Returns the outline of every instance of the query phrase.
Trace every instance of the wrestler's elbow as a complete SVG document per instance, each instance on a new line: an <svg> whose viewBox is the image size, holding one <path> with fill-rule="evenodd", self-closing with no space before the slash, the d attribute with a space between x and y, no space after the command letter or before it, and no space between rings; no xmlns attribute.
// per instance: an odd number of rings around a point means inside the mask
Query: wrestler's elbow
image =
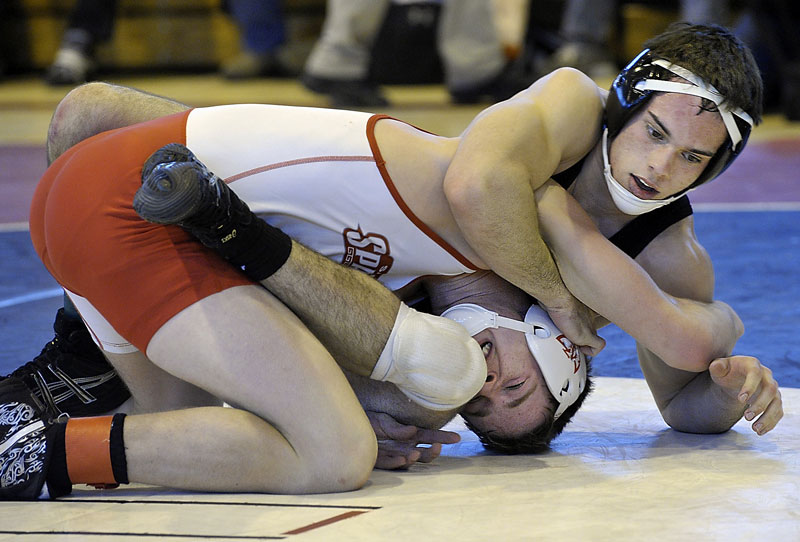
<svg viewBox="0 0 800 542"><path fill-rule="evenodd" d="M716 358L728 356L745 329L740 318L728 305L721 302L714 302L707 306L713 310L703 312L684 319L676 329L662 335L667 353L662 358L669 365L675 368L693 372L702 372L708 369L709 364Z"/></svg>
<svg viewBox="0 0 800 542"><path fill-rule="evenodd" d="M731 429L736 422L736 420L725 419L711 416L706 413L695 414L691 416L683 415L677 415L667 409L662 412L662 417L667 425L674 430L685 433L698 434L719 434L724 433Z"/></svg>

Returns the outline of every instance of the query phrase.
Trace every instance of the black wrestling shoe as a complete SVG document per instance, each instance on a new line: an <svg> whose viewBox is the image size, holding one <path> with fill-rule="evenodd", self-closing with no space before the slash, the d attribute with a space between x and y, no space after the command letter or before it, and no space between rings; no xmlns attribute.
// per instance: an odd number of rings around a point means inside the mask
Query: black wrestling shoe
<svg viewBox="0 0 800 542"><path fill-rule="evenodd" d="M202 165L188 148L181 144L177 143L171 143L160 148L151 155L144 164L142 170L142 179L149 177L157 166L165 165L174 163L189 162L193 162Z"/></svg>
<svg viewBox="0 0 800 542"><path fill-rule="evenodd" d="M54 498L71 493L71 486L55 487L48 485L47 493L42 495L53 453L52 437L57 428L48 417L44 407L20 379L9 377L0 382L0 500L33 500L45 497Z"/></svg>
<svg viewBox="0 0 800 542"><path fill-rule="evenodd" d="M144 219L157 224L174 224L182 227L196 237L206 246L217 250L226 257L224 244L236 238L238 229L249 226L255 219L248 206L233 193L223 180L211 172L187 149L181 153L176 152L180 144L171 144L155 152L146 163L153 164L146 176L143 168L142 185L134 196L133 208ZM160 156L174 154L181 158L178 162L156 163Z"/></svg>
<svg viewBox="0 0 800 542"><path fill-rule="evenodd" d="M116 409L130 397L130 393L119 376L90 337L89 333L82 321L66 317L63 309L59 309L54 324L55 338L44 347L39 355L6 377L0 377L0 381L12 377L21 380L43 404L48 416L55 419L64 414L77 417L100 415Z"/></svg>

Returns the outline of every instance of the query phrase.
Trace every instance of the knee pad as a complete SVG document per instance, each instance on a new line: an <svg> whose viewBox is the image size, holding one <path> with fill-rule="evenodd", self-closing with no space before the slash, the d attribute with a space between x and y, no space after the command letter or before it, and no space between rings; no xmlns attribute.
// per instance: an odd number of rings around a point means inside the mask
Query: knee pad
<svg viewBox="0 0 800 542"><path fill-rule="evenodd" d="M392 332L382 353L371 374L371 379L392 382L413 401L431 410L448 410L460 407L477 394L485 382L487 372L486 361L479 344L468 334L463 326L449 319L419 312L401 303Z"/></svg>

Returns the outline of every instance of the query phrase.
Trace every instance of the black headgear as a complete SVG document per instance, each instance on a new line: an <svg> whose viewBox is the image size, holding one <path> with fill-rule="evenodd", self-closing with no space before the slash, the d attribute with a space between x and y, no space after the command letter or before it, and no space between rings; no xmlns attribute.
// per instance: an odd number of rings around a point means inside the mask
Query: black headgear
<svg viewBox="0 0 800 542"><path fill-rule="evenodd" d="M655 92L676 92L696 95L713 101L717 106L725 124L728 134L726 140L711 159L705 169L698 178L687 190L714 178L723 172L741 152L747 142L753 123L749 115L740 109L731 109L722 104L724 97L713 87L688 70L652 54L649 49L645 49L625 67L612 84L606 106L605 116L609 139L615 137L625 125L649 100ZM677 76L686 79L689 83L673 81Z"/></svg>

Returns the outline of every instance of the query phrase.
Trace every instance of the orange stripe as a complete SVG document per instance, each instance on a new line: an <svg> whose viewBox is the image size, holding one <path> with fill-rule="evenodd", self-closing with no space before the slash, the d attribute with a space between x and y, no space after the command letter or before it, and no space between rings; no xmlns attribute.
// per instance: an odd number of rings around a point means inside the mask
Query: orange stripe
<svg viewBox="0 0 800 542"><path fill-rule="evenodd" d="M67 423L65 435L65 445L68 473L73 484L115 484L110 454L110 433L112 416L70 419Z"/></svg>
<svg viewBox="0 0 800 542"><path fill-rule="evenodd" d="M375 159L371 156L365 156L355 155L349 156L331 155L321 156L309 157L285 161L258 167L227 177L224 181L229 184L244 178L276 169L313 163L328 162L371 162Z"/></svg>
<svg viewBox="0 0 800 542"><path fill-rule="evenodd" d="M375 124L382 119L398 120L386 115L374 115L368 120L367 129L367 133L368 141L374 156L377 166L386 186L399 208L414 225L460 263L469 269L474 270L480 269L445 240L414 214L400 195L391 178L386 167L385 160L383 159L374 134ZM408 125L417 129L414 125Z"/></svg>
<svg viewBox="0 0 800 542"><path fill-rule="evenodd" d="M340 514L331 518L310 524L287 532L281 533L283 535L291 535L303 533L324 526L365 513L367 510L361 511L353 511Z"/></svg>

